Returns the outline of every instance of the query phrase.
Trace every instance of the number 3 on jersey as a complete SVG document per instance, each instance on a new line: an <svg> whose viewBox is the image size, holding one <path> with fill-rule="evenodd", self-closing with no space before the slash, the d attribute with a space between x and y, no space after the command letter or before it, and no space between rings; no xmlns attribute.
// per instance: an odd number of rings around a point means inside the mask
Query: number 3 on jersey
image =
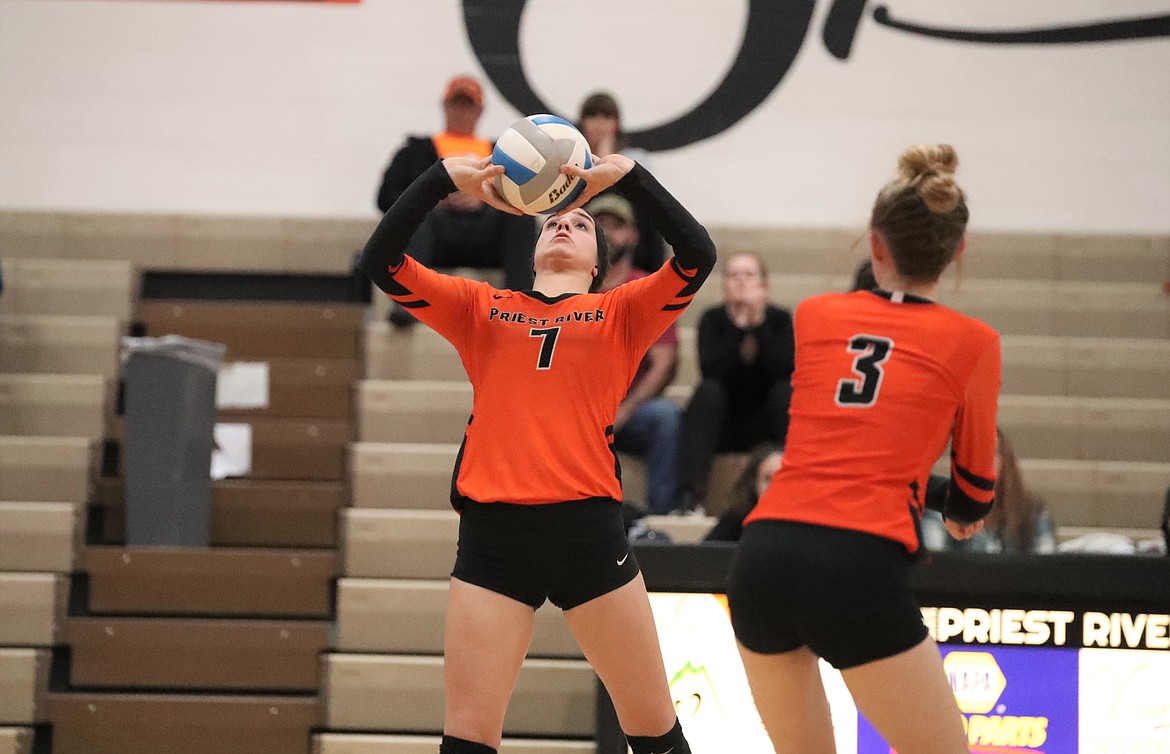
<svg viewBox="0 0 1170 754"><path fill-rule="evenodd" d="M537 337L542 338L542 342L539 354L536 368L539 370L546 370L550 369L555 350L557 339L559 335L560 327L552 327L548 328L534 328L530 329L530 337Z"/></svg>
<svg viewBox="0 0 1170 754"><path fill-rule="evenodd" d="M878 336L859 334L850 339L847 348L848 352L857 354L851 369L858 377L839 380L836 398L837 406L867 408L873 406L877 399L884 376L883 365L890 357L894 346L893 340Z"/></svg>

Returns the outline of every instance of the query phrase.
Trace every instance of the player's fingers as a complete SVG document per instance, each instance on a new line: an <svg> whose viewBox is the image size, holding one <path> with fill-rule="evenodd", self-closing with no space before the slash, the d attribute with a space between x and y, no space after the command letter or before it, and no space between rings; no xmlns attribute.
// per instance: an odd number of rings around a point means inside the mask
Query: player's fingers
<svg viewBox="0 0 1170 754"><path fill-rule="evenodd" d="M590 170L586 170L578 166L570 164L561 165L560 171L561 173L579 178L588 181L590 174Z"/></svg>
<svg viewBox="0 0 1170 754"><path fill-rule="evenodd" d="M494 208L507 213L515 215L522 215L523 213L505 200L500 196L494 184L491 180L486 180L481 183L482 190L480 198L486 203Z"/></svg>
<svg viewBox="0 0 1170 754"><path fill-rule="evenodd" d="M476 174L476 179L481 181L488 180L504 173L506 169L501 165L493 165L489 163L488 165L480 167Z"/></svg>

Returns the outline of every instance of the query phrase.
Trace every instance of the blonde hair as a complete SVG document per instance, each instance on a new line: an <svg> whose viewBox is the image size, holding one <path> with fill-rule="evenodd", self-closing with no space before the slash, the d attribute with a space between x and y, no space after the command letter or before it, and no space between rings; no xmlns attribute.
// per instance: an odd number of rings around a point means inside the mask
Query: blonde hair
<svg viewBox="0 0 1170 754"><path fill-rule="evenodd" d="M871 229L880 234L890 248L898 273L906 278L932 280L937 279L954 258L962 241L969 215L965 195L954 178L959 161L955 149L949 144L930 145L918 144L907 148L899 157L897 177L881 190L874 204L870 223Z"/></svg>

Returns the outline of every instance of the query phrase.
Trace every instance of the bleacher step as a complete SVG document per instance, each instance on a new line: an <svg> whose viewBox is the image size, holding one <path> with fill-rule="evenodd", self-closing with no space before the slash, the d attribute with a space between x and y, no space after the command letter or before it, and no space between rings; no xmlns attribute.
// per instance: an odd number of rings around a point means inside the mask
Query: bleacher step
<svg viewBox="0 0 1170 754"><path fill-rule="evenodd" d="M67 620L66 634L70 652L70 688L201 690L244 690L256 693L271 692L315 692L318 686L318 654L329 647L329 625L324 621L268 620L226 620L72 617Z"/></svg>
<svg viewBox="0 0 1170 754"><path fill-rule="evenodd" d="M315 695L191 695L70 692L54 692L47 697L48 714L53 726L53 754L251 754L309 754L311 730L319 724L321 711Z"/></svg>
<svg viewBox="0 0 1170 754"><path fill-rule="evenodd" d="M443 661L441 657L382 655L328 654L324 658L322 695L326 710L326 728L351 731L436 734L442 730L444 713L443 690ZM596 676L584 660L531 659L524 662L504 721L504 734L508 736L552 736L585 737L594 735L596 728Z"/></svg>
<svg viewBox="0 0 1170 754"><path fill-rule="evenodd" d="M337 554L330 550L272 550L221 548L191 548L89 547L84 554L84 570L89 575L89 613L96 615L157 615L325 618L330 615L331 582L337 571Z"/></svg>

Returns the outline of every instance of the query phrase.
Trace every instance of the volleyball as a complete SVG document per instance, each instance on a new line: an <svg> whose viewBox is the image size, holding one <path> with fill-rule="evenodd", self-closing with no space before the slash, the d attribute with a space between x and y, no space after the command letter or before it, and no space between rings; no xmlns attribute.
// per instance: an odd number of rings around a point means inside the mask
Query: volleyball
<svg viewBox="0 0 1170 754"><path fill-rule="evenodd" d="M585 182L579 178L560 173L561 166L569 164L588 169L592 163L587 141L574 125L554 115L542 114L529 116L514 123L500 136L493 151L492 162L505 168L505 172L494 179L497 190L511 205L529 215L552 214L570 205L585 190Z"/></svg>

